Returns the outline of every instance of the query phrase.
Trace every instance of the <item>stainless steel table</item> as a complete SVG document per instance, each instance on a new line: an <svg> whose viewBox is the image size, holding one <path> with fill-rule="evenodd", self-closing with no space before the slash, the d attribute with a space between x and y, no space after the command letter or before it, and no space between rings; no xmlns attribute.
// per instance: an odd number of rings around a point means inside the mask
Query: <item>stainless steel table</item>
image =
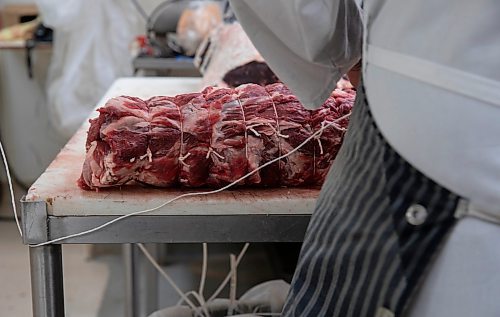
<svg viewBox="0 0 500 317"><path fill-rule="evenodd" d="M154 69L177 70L179 69L184 70L193 70L193 71L197 69L194 64L192 58L170 58L148 57L135 57L132 63L135 70L136 69Z"/></svg>
<svg viewBox="0 0 500 317"><path fill-rule="evenodd" d="M213 195L190 197L176 201L153 212L125 219L96 232L39 247L30 247L33 305L33 314L37 317L54 317L64 316L64 302L62 260L62 244L81 243L114 243L127 244L128 266L128 314L135 317L148 313L142 307L148 305L137 299L138 289L145 285L137 271L154 276L139 268L138 253L132 244L139 243L235 242L297 242L302 240L318 194L318 189L297 188L293 189L280 188L276 189L240 189L230 190ZM25 244L34 245L95 227L121 215L157 206L167 200L187 191L178 189L160 189L135 186L124 186L120 189L112 189L95 192L83 191L76 186L85 154L84 145L88 123L85 123L63 149L39 179L32 185L22 203L22 224ZM98 105L113 96L124 94L133 95L145 98L154 95L170 95L199 90L201 79L183 78L124 78L115 82ZM149 305L155 305L154 300Z"/></svg>
<svg viewBox="0 0 500 317"><path fill-rule="evenodd" d="M202 76L194 64L192 58L170 58L148 57L135 57L132 63L134 68L134 73L136 73L140 70L146 71L145 75L154 74L158 74L155 76L163 76L170 77L180 73L184 75L181 76L198 77Z"/></svg>

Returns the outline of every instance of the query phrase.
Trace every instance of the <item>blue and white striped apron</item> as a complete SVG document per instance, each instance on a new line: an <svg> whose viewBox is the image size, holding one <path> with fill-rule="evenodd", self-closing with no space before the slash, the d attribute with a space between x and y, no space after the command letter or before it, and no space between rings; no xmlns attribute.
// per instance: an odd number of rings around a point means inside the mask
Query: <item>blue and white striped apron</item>
<svg viewBox="0 0 500 317"><path fill-rule="evenodd" d="M363 89L359 89L356 103L344 144L327 178L308 228L288 298L282 316L294 316L385 317L402 315L431 261L456 220L454 213L460 197L441 187L415 169L396 153L384 139L373 120Z"/></svg>

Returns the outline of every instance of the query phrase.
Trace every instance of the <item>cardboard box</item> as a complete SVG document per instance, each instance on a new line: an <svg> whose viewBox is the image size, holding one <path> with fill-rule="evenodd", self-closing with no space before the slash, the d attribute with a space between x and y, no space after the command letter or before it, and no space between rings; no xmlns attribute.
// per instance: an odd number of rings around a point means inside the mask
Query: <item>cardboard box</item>
<svg viewBox="0 0 500 317"><path fill-rule="evenodd" d="M39 12L35 4L9 4L1 7L1 19L0 24L2 28L17 24L23 22L27 22L34 17L38 16Z"/></svg>

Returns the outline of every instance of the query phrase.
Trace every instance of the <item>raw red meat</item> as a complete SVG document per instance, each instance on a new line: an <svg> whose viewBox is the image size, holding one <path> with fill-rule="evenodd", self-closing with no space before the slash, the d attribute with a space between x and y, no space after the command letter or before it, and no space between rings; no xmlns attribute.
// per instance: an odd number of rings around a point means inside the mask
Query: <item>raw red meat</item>
<svg viewBox="0 0 500 317"><path fill-rule="evenodd" d="M356 91L348 87L337 88L319 110L307 111L292 93L281 83L265 86L250 84L240 86L234 89L209 87L199 93L185 94L174 97L158 96L145 101L134 97L123 96L111 99L99 111L99 117L91 120L86 146L87 153L78 185L86 190L121 185L134 181L160 187L176 186L197 187L205 186L220 187L235 181L269 161L288 153L327 124L351 112ZM284 186L321 185L340 147L348 122L347 118L327 128L319 135L293 154L256 172L249 177L240 181L238 185L259 186Z"/></svg>

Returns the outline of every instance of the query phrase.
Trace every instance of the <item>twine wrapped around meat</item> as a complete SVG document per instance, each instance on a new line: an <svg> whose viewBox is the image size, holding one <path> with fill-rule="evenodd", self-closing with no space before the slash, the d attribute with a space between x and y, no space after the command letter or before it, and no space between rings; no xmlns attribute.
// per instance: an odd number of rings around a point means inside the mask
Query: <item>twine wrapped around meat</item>
<svg viewBox="0 0 500 317"><path fill-rule="evenodd" d="M306 110L292 93L281 83L264 86L249 84L240 86L234 89L209 87L198 93L184 94L173 97L163 96L154 97L147 100L125 96L113 98L98 110L101 115L91 120L86 145L87 151L81 177L77 183L84 189L96 189L136 182L159 187L183 186L190 187L220 187L235 181L269 161L288 153L329 123L350 113L355 97L355 91L347 87L337 88L323 105L317 110ZM241 181L239 185L254 186L286 186L321 185L340 147L348 122L347 118L327 128L300 149L287 157L262 169Z"/></svg>

